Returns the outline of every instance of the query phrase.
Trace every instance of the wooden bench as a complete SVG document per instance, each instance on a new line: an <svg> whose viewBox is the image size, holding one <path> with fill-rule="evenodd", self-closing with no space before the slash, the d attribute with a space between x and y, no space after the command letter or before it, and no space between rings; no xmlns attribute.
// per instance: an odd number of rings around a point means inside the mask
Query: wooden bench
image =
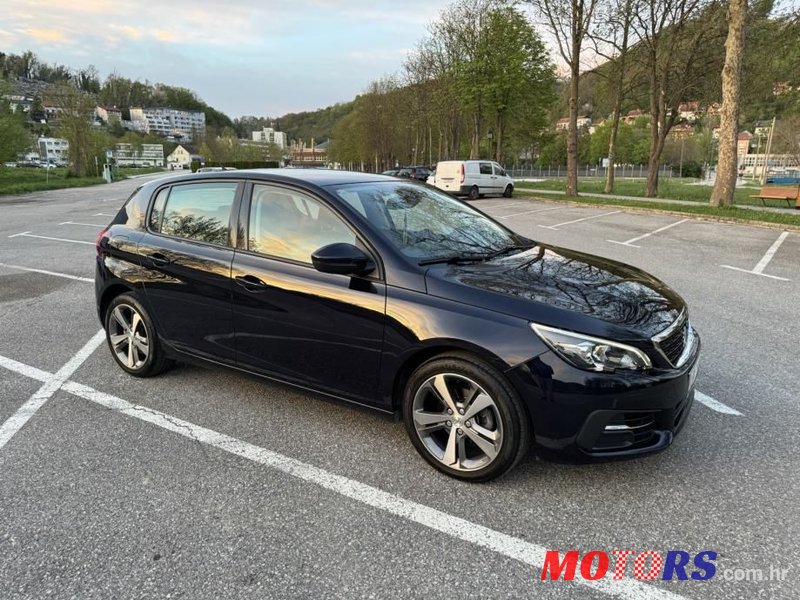
<svg viewBox="0 0 800 600"><path fill-rule="evenodd" d="M800 186L763 186L759 194L750 196L751 198L760 199L765 207L766 205L766 200L779 200L786 201L788 206L791 206L791 202L795 202L795 208L800 208Z"/></svg>

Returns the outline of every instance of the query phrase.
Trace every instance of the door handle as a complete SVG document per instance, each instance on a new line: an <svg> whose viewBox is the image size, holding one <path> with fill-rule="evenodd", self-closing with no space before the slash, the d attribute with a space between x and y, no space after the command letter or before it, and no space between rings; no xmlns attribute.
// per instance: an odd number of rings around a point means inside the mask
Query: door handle
<svg viewBox="0 0 800 600"><path fill-rule="evenodd" d="M158 266L164 266L172 262L166 256L158 252L156 252L149 255L149 258L153 265Z"/></svg>
<svg viewBox="0 0 800 600"><path fill-rule="evenodd" d="M242 276L236 276L235 279L236 283L245 289L252 292L257 292L266 290L268 286L266 283L257 277L252 275L246 275Z"/></svg>

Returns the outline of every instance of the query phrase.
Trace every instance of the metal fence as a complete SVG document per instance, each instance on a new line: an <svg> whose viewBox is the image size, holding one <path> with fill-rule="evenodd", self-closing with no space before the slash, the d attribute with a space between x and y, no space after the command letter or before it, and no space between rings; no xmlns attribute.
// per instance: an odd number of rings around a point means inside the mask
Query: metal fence
<svg viewBox="0 0 800 600"><path fill-rule="evenodd" d="M566 178L567 166L542 166L544 167L520 168L510 168L505 170L512 178L532 178L549 179ZM647 178L647 165L641 165L616 165L615 170L615 178ZM583 165L578 168L578 175L582 177L595 177L606 178L607 168L596 165ZM659 178L670 178L674 175L672 168L668 165L662 165L659 169Z"/></svg>

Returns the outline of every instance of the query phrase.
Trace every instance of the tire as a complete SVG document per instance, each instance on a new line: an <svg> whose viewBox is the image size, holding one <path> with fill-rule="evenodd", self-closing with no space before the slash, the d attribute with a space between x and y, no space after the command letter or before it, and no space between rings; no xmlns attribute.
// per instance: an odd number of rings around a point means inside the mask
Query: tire
<svg viewBox="0 0 800 600"><path fill-rule="evenodd" d="M503 197L507 198L511 198L513 193L513 187L511 184L507 185L503 193Z"/></svg>
<svg viewBox="0 0 800 600"><path fill-rule="evenodd" d="M126 293L113 298L106 311L104 322L108 346L115 361L125 372L137 377L153 377L169 368L175 363L166 356L159 342L153 322L146 310L133 294Z"/></svg>
<svg viewBox="0 0 800 600"><path fill-rule="evenodd" d="M459 353L435 358L424 363L413 372L406 384L403 400L404 423L412 443L421 456L436 469L454 478L474 482L485 482L501 476L513 468L528 451L531 429L525 410L513 389L501 373L485 362L471 355Z"/></svg>
<svg viewBox="0 0 800 600"><path fill-rule="evenodd" d="M479 189L477 186L473 186L470 190L468 196L469 200L476 200L480 197Z"/></svg>

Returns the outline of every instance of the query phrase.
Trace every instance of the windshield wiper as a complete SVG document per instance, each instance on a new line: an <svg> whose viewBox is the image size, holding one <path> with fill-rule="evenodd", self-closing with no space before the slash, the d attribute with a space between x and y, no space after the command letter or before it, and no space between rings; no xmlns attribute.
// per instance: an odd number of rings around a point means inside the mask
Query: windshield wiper
<svg viewBox="0 0 800 600"><path fill-rule="evenodd" d="M436 264L456 264L466 262L481 262L486 261L506 253L516 250L527 250L533 246L510 245L489 253L482 254L453 255L426 259L417 263L421 266Z"/></svg>
<svg viewBox="0 0 800 600"><path fill-rule="evenodd" d="M422 266L436 264L455 264L465 262L480 262L485 261L488 255L471 254L473 255L456 255L437 257L423 260L418 262L418 265Z"/></svg>

